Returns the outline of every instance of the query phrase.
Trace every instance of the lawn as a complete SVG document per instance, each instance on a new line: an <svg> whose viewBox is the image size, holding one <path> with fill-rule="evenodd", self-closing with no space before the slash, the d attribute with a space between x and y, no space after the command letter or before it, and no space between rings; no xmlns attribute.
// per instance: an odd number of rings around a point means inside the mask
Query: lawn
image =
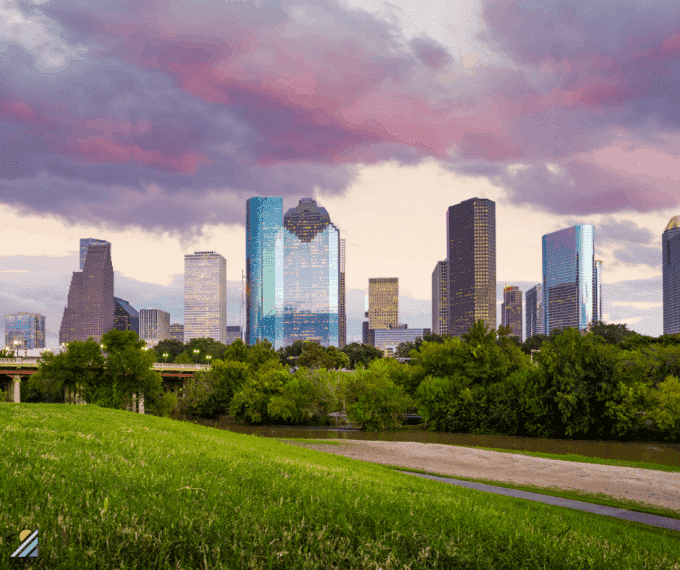
<svg viewBox="0 0 680 570"><path fill-rule="evenodd" d="M398 473L385 467L252 436L182 422L85 405L1 403L0 408L2 473L0 479L0 567L9 567L9 554L19 546L19 532L39 528L39 558L24 567L58 569L276 569L317 569L525 568L680 569L680 534L605 517L447 485Z"/></svg>

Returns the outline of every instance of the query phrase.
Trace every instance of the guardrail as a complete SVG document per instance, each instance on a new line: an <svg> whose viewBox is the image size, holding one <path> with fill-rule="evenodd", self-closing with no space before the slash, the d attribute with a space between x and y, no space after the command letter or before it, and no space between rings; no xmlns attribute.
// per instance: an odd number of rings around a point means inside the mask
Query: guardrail
<svg viewBox="0 0 680 570"><path fill-rule="evenodd" d="M164 363L154 363L152 368L159 369L170 369L193 370L206 370L210 369L210 365L204 364L186 364ZM10 365L14 366L21 365L38 365L38 357L33 358L18 358L10 359L4 358L0 359L0 365Z"/></svg>

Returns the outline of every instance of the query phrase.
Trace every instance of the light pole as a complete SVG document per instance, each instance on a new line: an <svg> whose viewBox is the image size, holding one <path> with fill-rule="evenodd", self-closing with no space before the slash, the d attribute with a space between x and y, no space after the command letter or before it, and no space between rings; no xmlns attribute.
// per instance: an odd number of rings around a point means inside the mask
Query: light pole
<svg viewBox="0 0 680 570"><path fill-rule="evenodd" d="M197 365L197 361L199 350L200 349L194 349L193 351L196 356L196 360L195 361Z"/></svg>
<svg viewBox="0 0 680 570"><path fill-rule="evenodd" d="M163 353L163 356L164 358L166 364L167 362L168 353Z"/></svg>
<svg viewBox="0 0 680 570"><path fill-rule="evenodd" d="M19 346L20 341L15 339L13 342L14 346L15 358L18 356L17 354L18 348L18 344Z"/></svg>
<svg viewBox="0 0 680 570"><path fill-rule="evenodd" d="M206 358L208 361L208 365L210 365L210 361L212 357L211 355L207 355Z"/></svg>

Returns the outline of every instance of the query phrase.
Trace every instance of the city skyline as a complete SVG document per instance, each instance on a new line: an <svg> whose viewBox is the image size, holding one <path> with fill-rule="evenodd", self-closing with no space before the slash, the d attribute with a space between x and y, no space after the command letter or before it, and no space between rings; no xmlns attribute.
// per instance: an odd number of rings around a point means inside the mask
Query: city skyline
<svg viewBox="0 0 680 570"><path fill-rule="evenodd" d="M91 235L111 243L116 282L136 283L137 290L115 292L136 307L157 306L177 317L172 296L184 255L197 251L219 251L229 262L228 283L239 283L245 264L243 205L248 196L278 194L287 210L305 196L323 203L346 238L347 298L376 275L398 275L402 294L416 305L431 299L431 269L446 256L444 219L447 208L475 196L496 202L497 283L541 283L541 236L577 224L593 224L599 232L595 255L603 266L603 319L654 335L662 334L661 235L668 220L679 214L680 131L672 95L678 65L673 34L680 16L676 8L628 2L625 10L610 11L606 3L592 2L588 10L559 10L550 3L433 2L418 6L404 1L353 0L343 5L322 1L313 7L241 2L185 6L172 0L162 8L125 5L115 13L95 4L75 4L62 12L47 4L30 7L10 2L4 15L15 24L3 32L8 48L0 67L0 305L5 314L23 311L45 314L48 339L58 334L59 320L52 305L67 303L61 279L78 266L78 239ZM423 327L432 321L423 311Z"/></svg>

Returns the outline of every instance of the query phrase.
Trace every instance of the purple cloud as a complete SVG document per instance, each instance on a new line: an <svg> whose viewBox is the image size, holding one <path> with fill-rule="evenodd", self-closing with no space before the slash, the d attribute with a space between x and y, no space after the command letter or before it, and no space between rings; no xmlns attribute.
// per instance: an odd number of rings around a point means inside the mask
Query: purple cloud
<svg viewBox="0 0 680 570"><path fill-rule="evenodd" d="M457 172L484 174L508 189L514 199L557 213L586 214L632 210L644 212L678 205L677 175L679 110L680 11L676 4L649 6L636 3L496 0L482 3L486 29L481 39L514 62L466 69L440 45L424 35L407 42L395 24L327 0L317 0L296 6L272 0L261 3L202 1L198 5L171 0L162 6L152 2L84 4L75 0L32 7L24 14L48 48L50 58L12 29L0 65L0 201L26 212L51 213L69 220L187 232L211 221L243 222L245 198L255 195L310 196L316 189L336 195L346 190L356 165L392 160L412 164L431 156ZM529 168L511 175L506 166L519 162Z"/></svg>

